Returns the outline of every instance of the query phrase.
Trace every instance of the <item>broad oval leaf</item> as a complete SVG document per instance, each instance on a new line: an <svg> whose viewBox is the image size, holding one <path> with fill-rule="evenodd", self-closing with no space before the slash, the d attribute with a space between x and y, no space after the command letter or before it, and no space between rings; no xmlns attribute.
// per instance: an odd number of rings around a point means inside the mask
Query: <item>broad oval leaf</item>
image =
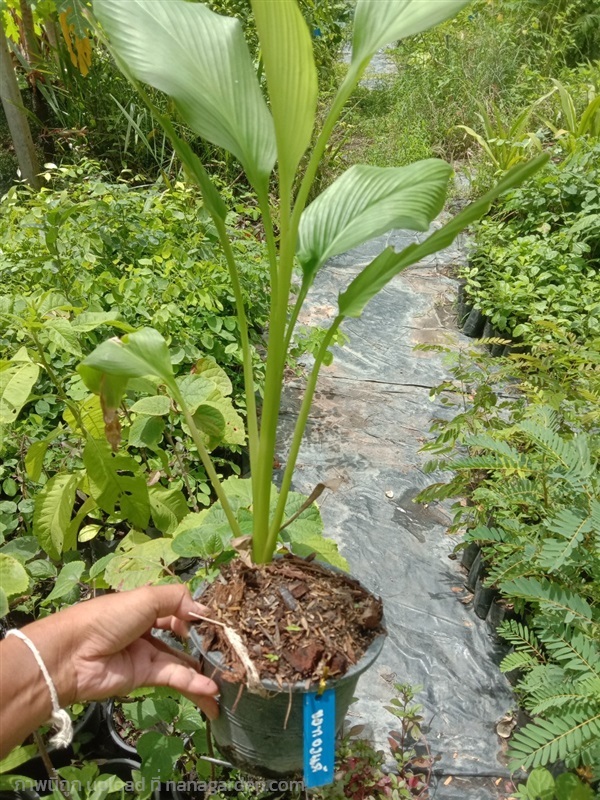
<svg viewBox="0 0 600 800"><path fill-rule="evenodd" d="M142 328L134 333L126 335L120 339L114 338L100 344L83 362L79 371L82 378L91 391L98 392L100 387L98 377L84 368L88 367L98 372L129 379L136 377L155 376L160 378L168 385L174 385L173 373L167 345L163 337L153 328Z"/></svg>
<svg viewBox="0 0 600 800"><path fill-rule="evenodd" d="M171 402L170 398L164 395L156 395L148 397L142 398L134 403L130 410L139 414L155 416L162 416L169 413L171 406Z"/></svg>
<svg viewBox="0 0 600 800"><path fill-rule="evenodd" d="M14 422L22 408L26 403L39 374L39 366L29 361L17 362L13 362L6 365L0 372L0 424Z"/></svg>
<svg viewBox="0 0 600 800"><path fill-rule="evenodd" d="M165 537L144 541L129 548L127 552L117 552L114 556L106 565L104 578L111 588L121 591L137 588L151 583L155 583L164 578L167 567L178 558L171 546L171 540Z"/></svg>
<svg viewBox="0 0 600 800"><path fill-rule="evenodd" d="M129 332L134 330L131 325L122 320L118 311L102 312L96 312L86 311L78 315L71 323L72 329L78 332L88 332L94 330L103 325L116 327L124 331Z"/></svg>
<svg viewBox="0 0 600 800"><path fill-rule="evenodd" d="M185 516L173 533L172 548L180 557L214 558L226 549L232 537L231 527L219 502L207 509L197 513L191 513ZM251 533L251 524L249 529L243 528L243 533Z"/></svg>
<svg viewBox="0 0 600 800"><path fill-rule="evenodd" d="M221 437L225 427L225 419L220 409L213 402L207 402L199 405L194 415L194 421L201 431L210 437Z"/></svg>
<svg viewBox="0 0 600 800"><path fill-rule="evenodd" d="M327 260L393 228L426 231L432 221L443 208L451 168L446 162L436 159L428 159L405 167L387 168L359 165L351 167L315 200L302 215L299 232L298 258L309 281Z"/></svg>
<svg viewBox="0 0 600 800"><path fill-rule="evenodd" d="M29 584L29 578L26 571L20 562L16 559L9 555L4 554L0 554L0 586L8 597L18 595L27 591Z"/></svg>
<svg viewBox="0 0 600 800"><path fill-rule="evenodd" d="M275 162L276 151L273 121L261 92L240 22L217 14L201 4L175 0L94 0L94 11L106 31L117 56L135 78L160 90L172 97L184 121L199 135L233 153L240 160L253 186L265 189Z"/></svg>
<svg viewBox="0 0 600 800"><path fill-rule="evenodd" d="M358 66L365 65L379 49L396 41L426 30L453 16L472 1L468 0L358 0L355 13L352 48L352 62Z"/></svg>
<svg viewBox="0 0 600 800"><path fill-rule="evenodd" d="M75 500L75 493L79 479L77 475L58 473L50 479L36 496L33 521L33 532L43 550L54 560L59 560L62 553L66 534L69 524Z"/></svg>
<svg viewBox="0 0 600 800"><path fill-rule="evenodd" d="M133 421L129 429L128 438L128 446L139 447L148 447L153 450L158 446L162 438L165 427L165 422L160 416L152 416L141 414Z"/></svg>
<svg viewBox="0 0 600 800"><path fill-rule="evenodd" d="M25 457L25 466L28 477L35 482L39 481L43 467L44 458L50 443L48 439L33 442L30 446Z"/></svg>
<svg viewBox="0 0 600 800"><path fill-rule="evenodd" d="M70 322L63 318L58 317L46 321L43 326L42 330L49 341L53 343L56 347L69 353L77 357L81 357L82 353L79 343L77 331L75 331Z"/></svg>
<svg viewBox="0 0 600 800"><path fill-rule="evenodd" d="M215 383L202 375L194 374L189 374L182 377L178 377L176 380L180 392L187 409L193 414L201 403L207 400L215 390Z"/></svg>
<svg viewBox="0 0 600 800"><path fill-rule="evenodd" d="M318 91L317 73L314 61L311 37L306 23L295 0L252 0L252 6L261 46L269 96L275 129L279 167L285 185L290 189L299 163L311 140L316 111Z"/></svg>
<svg viewBox="0 0 600 800"><path fill-rule="evenodd" d="M81 577L85 570L85 563L82 561L73 561L64 565L56 579L54 587L49 595L43 600L42 605L46 606L55 601L65 597L70 594L80 581Z"/></svg>
<svg viewBox="0 0 600 800"><path fill-rule="evenodd" d="M165 534L170 535L176 528L179 522L188 514L189 510L185 497L181 491L177 489L168 489L159 485L149 488L149 495L151 510L153 521L156 527Z"/></svg>

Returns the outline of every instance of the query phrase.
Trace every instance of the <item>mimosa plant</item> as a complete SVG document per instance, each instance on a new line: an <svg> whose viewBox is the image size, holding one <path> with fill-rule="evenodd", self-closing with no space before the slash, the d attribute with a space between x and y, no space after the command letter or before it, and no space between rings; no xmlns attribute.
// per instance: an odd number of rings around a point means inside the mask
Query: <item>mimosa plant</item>
<svg viewBox="0 0 600 800"><path fill-rule="evenodd" d="M341 324L348 317L359 317L368 301L402 270L451 244L459 233L488 210L495 197L539 169L545 156L515 168L492 190L422 241L398 253L390 246L362 270L339 294L337 314L323 337L308 378L278 495L272 489L277 430L284 373L295 324L316 274L329 259L395 227L426 232L443 207L451 169L443 160L429 159L404 167L353 166L307 206L307 202L319 164L341 111L376 52L392 42L423 31L457 13L469 0L358 0L355 11L351 62L319 130L315 132L318 86L310 33L295 0L251 0L261 51L267 98L256 74L239 21L218 15L199 3L182 0L95 0L94 8L116 60L164 127L190 178L197 182L220 239L235 297L243 355L252 497L252 558L257 564L271 561L286 515L286 504L321 365ZM270 273L270 310L264 396L260 417L257 410L251 351L236 256L226 228L227 209L208 173L190 147L178 136L170 119L158 112L141 84L147 84L169 95L180 117L194 132L233 154L240 162L255 193L261 213ZM224 424L217 411L195 415L196 402L174 377L166 343L156 331L146 329L103 343L82 364L80 371L89 388L100 394L109 431L129 378L152 375L161 381L182 413L233 534L240 537L248 528L247 515L241 525L237 507L221 484L210 457L210 440ZM295 264L301 268L301 284L295 298L292 293Z"/></svg>

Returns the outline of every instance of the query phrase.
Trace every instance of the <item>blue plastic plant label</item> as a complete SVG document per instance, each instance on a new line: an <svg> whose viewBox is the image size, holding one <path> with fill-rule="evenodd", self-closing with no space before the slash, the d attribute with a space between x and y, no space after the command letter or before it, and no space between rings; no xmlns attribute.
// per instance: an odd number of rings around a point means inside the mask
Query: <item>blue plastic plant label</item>
<svg viewBox="0 0 600 800"><path fill-rule="evenodd" d="M324 786L332 783L334 779L335 749L335 692L332 688L320 694L312 693L304 694L304 778L305 788L309 789Z"/></svg>

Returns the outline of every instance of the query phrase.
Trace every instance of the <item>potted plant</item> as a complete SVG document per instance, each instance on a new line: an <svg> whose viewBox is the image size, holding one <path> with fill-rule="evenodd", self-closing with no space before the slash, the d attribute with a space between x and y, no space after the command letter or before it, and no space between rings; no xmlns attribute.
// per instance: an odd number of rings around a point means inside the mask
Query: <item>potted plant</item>
<svg viewBox="0 0 600 800"><path fill-rule="evenodd" d="M451 167L434 158L403 167L353 166L307 206L318 167L336 122L375 52L392 42L427 29L458 12L468 0L358 0L355 11L351 61L348 70L316 134L317 80L310 33L295 0L251 0L264 70L266 99L238 21L216 14L203 5L182 0L94 0L94 10L115 57L167 133L190 178L197 182L221 243L235 297L243 353L250 479L220 482L209 453L227 420L212 406L198 375L176 380L165 340L150 328L102 343L82 364L79 372L90 390L101 396L108 439L118 447L119 407L130 379L151 376L182 413L190 435L214 488L217 504L181 523L172 540L173 551L191 556L195 542L199 553L216 538L241 543L250 536L250 552L227 568L227 585L217 580L206 592L221 617L203 627L204 668L221 683L221 716L213 727L219 749L247 769L280 775L298 770L303 764L303 702L331 697L330 687L340 681L331 732L340 724L358 676L378 654L384 636L378 603L355 582L313 564L272 562L274 553L286 540L295 553L321 552L314 536L299 534L297 520L313 513L314 494L306 501L291 493L292 479L321 365L330 358L329 348L345 318L360 316L366 304L402 270L449 245L461 231L487 211L495 198L539 169L546 156L513 168L495 187L425 239L398 253L390 246L354 277L338 297L337 316L323 335L308 380L280 485L273 487L277 427L286 360L298 316L318 271L329 259L395 227L426 232L444 206ZM158 110L142 83L167 93L183 121L196 133L233 154L241 164L260 208L270 272L270 308L264 392L260 416L238 266L226 225L227 208L205 168L168 118ZM280 597L274 616L285 623L288 653L265 651L254 616L249 622L231 621L244 596ZM335 597L343 588L357 599L349 614L353 623L365 623L344 654ZM305 626L292 622L294 609L307 608L306 593L319 597L319 607L333 616L320 618L321 638L316 637L316 615ZM305 765L305 775L323 766L315 752ZM323 589L329 580L333 606L328 610ZM301 268L300 288L293 290L295 264ZM210 650L217 640L223 653L220 661ZM288 584L272 583L288 570ZM345 664L335 663L332 653L344 655ZM252 660L260 649L261 672ZM276 666L292 667L280 673Z"/></svg>

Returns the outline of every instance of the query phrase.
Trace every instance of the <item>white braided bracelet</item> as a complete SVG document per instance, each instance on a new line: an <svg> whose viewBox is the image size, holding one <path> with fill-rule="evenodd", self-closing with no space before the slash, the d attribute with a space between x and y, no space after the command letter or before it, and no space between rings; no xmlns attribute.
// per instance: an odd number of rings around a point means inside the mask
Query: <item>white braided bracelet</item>
<svg viewBox="0 0 600 800"><path fill-rule="evenodd" d="M50 739L50 743L57 748L63 748L68 746L72 742L73 736L73 728L72 721L66 710L60 708L58 697L54 683L38 650L34 644L22 631L15 629L9 629L5 635L7 637L11 635L18 637L25 643L32 653L40 669L45 680L50 694L52 705L52 713L49 722L56 730L56 733Z"/></svg>

